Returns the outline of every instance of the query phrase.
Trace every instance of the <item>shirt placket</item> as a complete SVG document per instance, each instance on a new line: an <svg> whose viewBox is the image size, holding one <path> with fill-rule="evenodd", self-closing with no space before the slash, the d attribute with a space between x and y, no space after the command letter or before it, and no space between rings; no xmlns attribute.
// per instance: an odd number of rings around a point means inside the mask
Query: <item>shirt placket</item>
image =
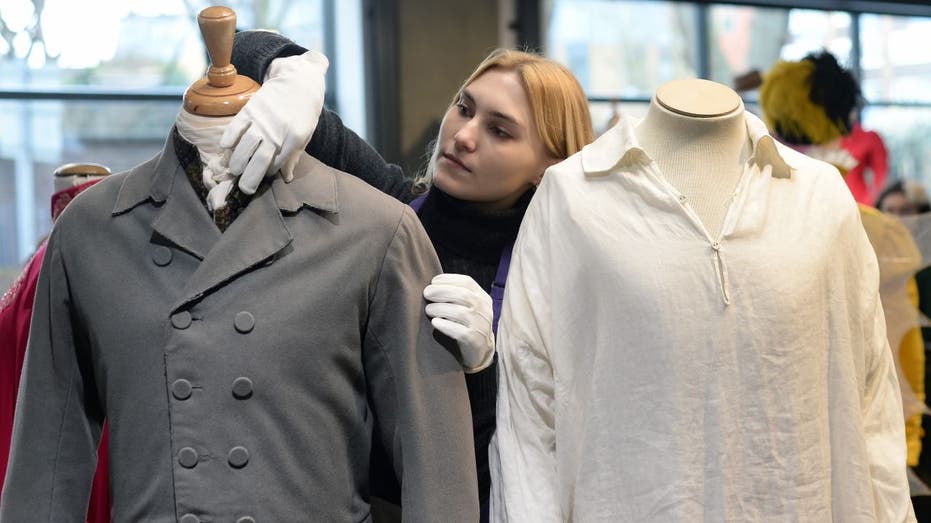
<svg viewBox="0 0 931 523"><path fill-rule="evenodd" d="M739 214L736 203L740 194L750 177L751 172L749 161L744 167L737 185L729 200L724 222L718 237L713 239L704 224L689 204L688 198L668 182L653 162L647 169L655 181L671 194L675 196L678 206L681 211L703 237L711 250L714 261L716 275L721 293L723 304L728 307L731 303L731 294L727 262L724 250L724 239L732 230Z"/></svg>

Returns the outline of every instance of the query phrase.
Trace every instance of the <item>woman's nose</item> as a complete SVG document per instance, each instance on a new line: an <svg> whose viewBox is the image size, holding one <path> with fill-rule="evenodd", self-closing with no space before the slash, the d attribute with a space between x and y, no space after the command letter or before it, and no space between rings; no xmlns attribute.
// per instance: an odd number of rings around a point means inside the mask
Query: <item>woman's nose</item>
<svg viewBox="0 0 931 523"><path fill-rule="evenodd" d="M454 139L457 150L464 150L470 152L474 151L477 143L477 126L474 118L464 124L454 135Z"/></svg>

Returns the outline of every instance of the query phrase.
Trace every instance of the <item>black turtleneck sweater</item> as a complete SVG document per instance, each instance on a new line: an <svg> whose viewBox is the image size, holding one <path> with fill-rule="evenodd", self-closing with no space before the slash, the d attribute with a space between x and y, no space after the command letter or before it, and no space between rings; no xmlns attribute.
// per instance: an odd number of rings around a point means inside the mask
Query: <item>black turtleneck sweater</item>
<svg viewBox="0 0 931 523"><path fill-rule="evenodd" d="M489 294L504 246L514 240L533 191L529 191L510 209L488 210L475 203L457 199L433 186L418 213L438 255L444 272L469 275ZM386 162L372 147L344 125L338 115L325 109L320 117L316 130L307 148L307 152L327 165L358 177L379 190L407 204L418 196L412 190L413 180L405 176L400 167ZM488 465L488 446L495 428L497 381L497 362L481 372L465 375L471 405L480 500L486 503L490 492L490 481ZM275 57L301 54L307 50L282 37L269 32L248 31L235 34L232 62L240 73L262 83L267 68Z"/></svg>

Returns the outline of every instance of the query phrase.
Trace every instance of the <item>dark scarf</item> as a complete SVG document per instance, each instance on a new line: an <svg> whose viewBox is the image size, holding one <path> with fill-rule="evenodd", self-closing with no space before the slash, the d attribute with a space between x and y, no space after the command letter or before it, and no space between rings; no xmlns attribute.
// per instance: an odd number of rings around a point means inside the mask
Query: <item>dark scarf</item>
<svg viewBox="0 0 931 523"><path fill-rule="evenodd" d="M176 127L173 126L171 136L175 153L182 168L195 191L205 208L210 213L205 201L210 190L203 184L203 164L198 149L180 135ZM211 213L214 222L221 232L225 231L232 222L248 204L252 197L242 192L235 183L226 200L228 205Z"/></svg>

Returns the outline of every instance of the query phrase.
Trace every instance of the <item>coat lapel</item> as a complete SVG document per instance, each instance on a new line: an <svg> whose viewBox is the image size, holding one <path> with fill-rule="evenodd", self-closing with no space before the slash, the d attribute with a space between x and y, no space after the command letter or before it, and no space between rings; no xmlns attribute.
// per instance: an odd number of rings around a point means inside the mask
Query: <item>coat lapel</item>
<svg viewBox="0 0 931 523"><path fill-rule="evenodd" d="M219 238L185 286L186 292L180 301L172 308L173 312L191 302L196 300L244 272L273 256L292 242L292 236L284 222L272 192L267 185L259 190L247 206L222 235L211 223ZM199 201L187 206L199 210L203 210ZM176 236L183 231L176 231Z"/></svg>
<svg viewBox="0 0 931 523"><path fill-rule="evenodd" d="M152 225L154 231L179 248L202 260L206 257L220 237L220 232L210 217L203 204L198 198L179 163L169 138L156 169L156 175L151 190L151 199L157 203L163 202L157 218Z"/></svg>

